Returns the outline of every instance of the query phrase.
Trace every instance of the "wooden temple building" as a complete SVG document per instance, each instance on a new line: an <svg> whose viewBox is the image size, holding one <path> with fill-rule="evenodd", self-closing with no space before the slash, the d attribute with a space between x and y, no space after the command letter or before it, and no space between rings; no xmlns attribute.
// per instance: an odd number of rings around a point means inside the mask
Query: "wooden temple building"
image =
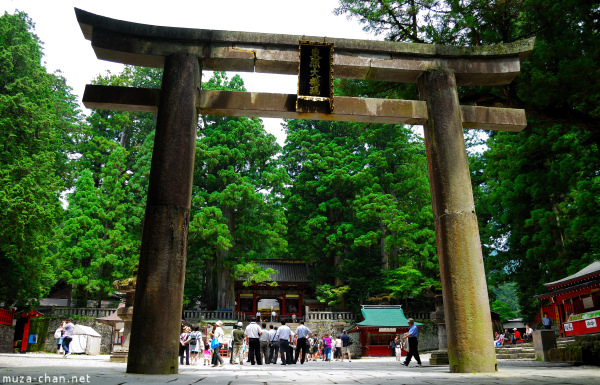
<svg viewBox="0 0 600 385"><path fill-rule="evenodd" d="M349 332L360 332L360 345L363 356L392 356L391 342L397 335L401 335L409 331L409 326L401 305L363 305L361 310L364 320L358 323ZM421 323L415 322L420 330ZM402 356L406 355L406 351L402 350Z"/></svg>
<svg viewBox="0 0 600 385"><path fill-rule="evenodd" d="M236 302L236 311L245 315L247 319L252 318L260 311L262 317L269 320L273 309L277 314L277 320L292 320L294 315L299 320L304 318L303 308L307 299L311 298L311 292L309 286L309 266L303 261L267 260L257 264L264 269L271 268L275 270L275 274L270 275L271 280L263 283L247 286L243 286L243 279L239 279L235 284ZM274 281L277 285L270 285Z"/></svg>
<svg viewBox="0 0 600 385"><path fill-rule="evenodd" d="M600 333L600 260L597 260L576 273L556 281L544 284L549 289L546 293L534 297L542 301L541 314L547 313L549 318L553 319L560 332L560 336L571 336L587 334Z"/></svg>

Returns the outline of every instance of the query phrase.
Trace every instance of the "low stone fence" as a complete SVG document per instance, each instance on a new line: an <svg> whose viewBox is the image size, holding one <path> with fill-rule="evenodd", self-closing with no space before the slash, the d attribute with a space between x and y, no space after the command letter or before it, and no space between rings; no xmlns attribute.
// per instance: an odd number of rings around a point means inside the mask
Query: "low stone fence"
<svg viewBox="0 0 600 385"><path fill-rule="evenodd" d="M405 315L408 320L408 318L412 318L415 320L420 321L424 320L427 321L431 319L431 312L405 312Z"/></svg>
<svg viewBox="0 0 600 385"><path fill-rule="evenodd" d="M193 324L195 323L209 320L214 321L218 320L227 321L232 321L243 320L247 317L244 314L233 311L222 311L216 310L217 311L194 310L184 310L184 319L188 322Z"/></svg>
<svg viewBox="0 0 600 385"><path fill-rule="evenodd" d="M66 319L73 316L84 317L88 317L99 318L108 316L112 314L117 308L84 308L62 307L50 307L41 311L46 316L65 316Z"/></svg>
<svg viewBox="0 0 600 385"><path fill-rule="evenodd" d="M307 321L326 320L330 320L335 321L337 320L350 321L354 322L356 317L353 313L349 312L320 311L311 311L305 315L305 320Z"/></svg>

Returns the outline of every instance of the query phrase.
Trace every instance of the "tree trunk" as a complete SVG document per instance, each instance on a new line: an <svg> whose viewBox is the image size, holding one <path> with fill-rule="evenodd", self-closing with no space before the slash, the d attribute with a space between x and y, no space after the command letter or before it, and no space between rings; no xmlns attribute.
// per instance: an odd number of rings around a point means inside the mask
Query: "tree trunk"
<svg viewBox="0 0 600 385"><path fill-rule="evenodd" d="M233 281L231 268L226 264L222 263L219 268L218 275L218 289L217 293L218 297L217 306L220 309L234 309L235 305L235 298L234 285ZM228 254L228 250L227 252L223 252L223 254ZM222 260L221 258L218 259Z"/></svg>
<svg viewBox="0 0 600 385"><path fill-rule="evenodd" d="M217 294L218 298L217 303L218 308L233 309L235 305L235 298L234 285L231 268L228 262L230 250L231 249L220 251L216 266L218 286ZM229 208L221 208L223 215L227 220L228 228L233 241L232 244L235 244L235 227L233 211Z"/></svg>
<svg viewBox="0 0 600 385"><path fill-rule="evenodd" d="M216 276L216 268L217 259L206 259L206 280L204 300L208 308L212 310L217 308L217 298L218 288Z"/></svg>

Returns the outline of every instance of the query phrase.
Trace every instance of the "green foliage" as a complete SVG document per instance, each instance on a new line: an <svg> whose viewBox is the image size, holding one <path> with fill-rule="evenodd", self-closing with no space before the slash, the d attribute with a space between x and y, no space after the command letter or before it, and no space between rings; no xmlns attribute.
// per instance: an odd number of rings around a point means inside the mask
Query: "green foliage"
<svg viewBox="0 0 600 385"><path fill-rule="evenodd" d="M288 135L282 156L293 183L285 190L285 203L289 228L294 229L288 236L290 253L295 258L307 260L313 264L312 272L319 298L331 306L351 306L355 311L359 304L371 298L371 302L397 300L420 293L423 288L437 283L438 270L423 142L409 130L394 125L367 125L335 122L289 121L286 126Z"/></svg>
<svg viewBox="0 0 600 385"><path fill-rule="evenodd" d="M344 301L344 296L350 292L351 288L347 285L339 287L335 287L329 284L316 285L316 296L318 300L325 303L329 306L334 307L343 303Z"/></svg>
<svg viewBox="0 0 600 385"><path fill-rule="evenodd" d="M247 287L251 285L266 282L271 280L270 276L279 272L271 268L264 269L254 262L248 262L248 263L236 265L234 269L234 278L239 279L239 278L243 279L243 285ZM271 286L277 286L277 282L273 281L268 283Z"/></svg>
<svg viewBox="0 0 600 385"><path fill-rule="evenodd" d="M63 228L57 238L60 242L57 250L56 261L62 279L77 288L76 297L80 301L79 306L86 306L87 299L93 298L99 301L114 291L112 284L115 280L130 276L137 261L140 239L133 229L140 227L141 218L134 215L133 197L128 186L129 175L125 168L126 151L116 143L100 175L100 186L96 187L92 172L88 169L83 170L75 185L74 191L69 197L69 206Z"/></svg>
<svg viewBox="0 0 600 385"><path fill-rule="evenodd" d="M61 216L60 193L71 184L68 163L68 153L72 148L72 139L77 136L79 119L74 97L61 76L48 74L41 62L43 56L39 39L33 32L33 24L26 14L18 12L13 15L5 14L0 17L0 266L0 278L3 284L0 290L0 302L7 306L15 306L27 309L46 293L53 277L46 257L53 233Z"/></svg>
<svg viewBox="0 0 600 385"><path fill-rule="evenodd" d="M500 321L503 322L517 318L517 314L509 305L502 301L498 300L494 300L491 304L491 310L496 312L500 314Z"/></svg>

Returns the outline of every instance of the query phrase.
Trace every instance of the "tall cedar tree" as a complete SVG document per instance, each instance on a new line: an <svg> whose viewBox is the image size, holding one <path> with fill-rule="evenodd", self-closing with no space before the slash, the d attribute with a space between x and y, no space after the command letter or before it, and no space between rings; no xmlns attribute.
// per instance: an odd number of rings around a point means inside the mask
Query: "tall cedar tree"
<svg viewBox="0 0 600 385"><path fill-rule="evenodd" d="M71 184L69 172L67 155L71 150L71 139L77 135L79 120L75 99L61 76L49 74L41 63L43 56L40 40L33 32L34 24L25 13L17 12L11 16L7 13L0 17L0 266L0 279L3 283L0 288L0 303L7 307L15 306L26 309L47 293L53 278L46 254L51 245L51 239L61 217L60 193Z"/></svg>

